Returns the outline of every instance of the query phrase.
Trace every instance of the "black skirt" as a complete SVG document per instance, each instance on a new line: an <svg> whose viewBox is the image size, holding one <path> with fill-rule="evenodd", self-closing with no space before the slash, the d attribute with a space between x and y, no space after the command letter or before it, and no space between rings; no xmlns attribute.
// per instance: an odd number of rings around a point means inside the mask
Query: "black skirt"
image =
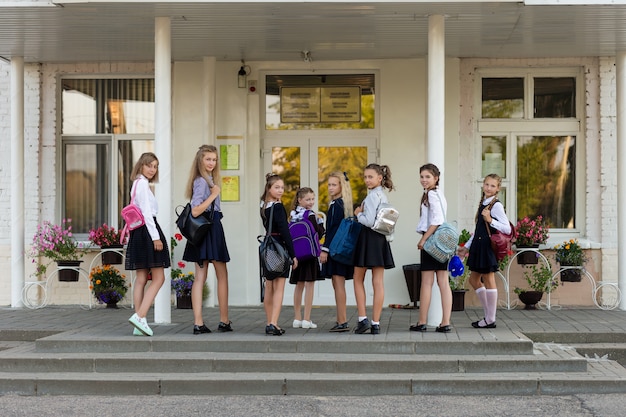
<svg viewBox="0 0 626 417"><path fill-rule="evenodd" d="M424 250L420 250L420 271L438 271L447 270L448 267L447 262L439 262Z"/></svg>
<svg viewBox="0 0 626 417"><path fill-rule="evenodd" d="M350 265L343 264L332 259L332 257L328 254L326 263L322 264L321 276L325 278L332 278L333 275L341 276L348 280L353 279L354 267Z"/></svg>
<svg viewBox="0 0 626 417"><path fill-rule="evenodd" d="M359 267L364 267L370 269L374 267L383 267L386 269L393 269L395 265L391 250L390 245L385 236L372 230L370 227L362 226L356 246L354 260L354 266Z"/></svg>
<svg viewBox="0 0 626 417"><path fill-rule="evenodd" d="M223 216L221 212L216 211L214 214L213 223L210 227L207 235L201 245L197 247L187 241L183 255L183 261L196 262L201 265L206 261L230 262L230 258L226 243L224 230L221 221ZM207 211L203 215L208 216Z"/></svg>
<svg viewBox="0 0 626 417"><path fill-rule="evenodd" d="M155 252L152 239L145 225L130 232L130 235L126 251L125 270L132 270L156 268L162 267L166 268L170 267L170 254L167 241L155 217L154 219L155 225L158 231L160 239L163 244L163 250Z"/></svg>
<svg viewBox="0 0 626 417"><path fill-rule="evenodd" d="M297 268L292 270L291 276L289 282L294 285L300 282L315 281L324 279L320 273L320 267L318 258L314 258L303 261L298 261L298 265Z"/></svg>

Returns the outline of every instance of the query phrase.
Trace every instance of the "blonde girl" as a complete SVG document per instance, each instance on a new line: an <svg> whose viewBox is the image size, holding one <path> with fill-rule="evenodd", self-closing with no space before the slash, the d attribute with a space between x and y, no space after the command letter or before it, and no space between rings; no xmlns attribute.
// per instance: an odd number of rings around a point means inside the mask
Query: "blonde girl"
<svg viewBox="0 0 626 417"><path fill-rule="evenodd" d="M276 174L271 173L266 175L266 182L263 193L261 196L260 213L263 224L267 232L269 225L270 213L272 218L272 223L271 227L272 233L277 239L287 250L293 262L292 268L296 269L298 265L293 246L293 242L289 230L286 210L281 201L282 196L284 193L284 183L281 177ZM266 335L280 336L286 332L278 326L278 322L283 302L285 282L290 272L290 268L288 265L285 270L279 273L270 273L267 271L263 271L263 276L265 283L264 309L265 311L267 324L265 330Z"/></svg>
<svg viewBox="0 0 626 417"><path fill-rule="evenodd" d="M508 235L511 231L510 224L503 205L500 201L496 201L489 210L488 206L496 198L501 186L501 177L493 173L485 176L482 187L482 193L475 219L476 225L473 235L463 248L459 248L459 255L465 256L469 253L467 264L471 272L468 283L474 288L483 308L485 318L471 323L474 328L496 328L496 314L498 294L496 284L495 273L498 269L498 264L495 254L492 249L487 227L491 228L491 233L501 232Z"/></svg>
<svg viewBox="0 0 626 417"><path fill-rule="evenodd" d="M350 330L349 324L347 320L346 294L345 281L353 279L354 269L353 265L347 265L333 260L329 253L329 248L342 220L352 215L352 191L346 173L337 171L330 174L327 183L330 202L328 209L326 220L326 232L320 258L322 265L322 271L321 276L325 278L331 278L335 295L336 307L336 324L329 330L332 332L346 332Z"/></svg>
<svg viewBox="0 0 626 417"><path fill-rule="evenodd" d="M195 263L195 276L191 291L192 305L194 319L193 334L211 333L210 329L204 323L202 312L202 296L208 273L208 265L212 264L215 270L217 279L217 290L220 318L217 330L221 332L229 332L233 330L229 319L228 302L228 272L226 264L230 259L226 243L224 230L221 222L222 216L220 194L220 174L217 148L212 145L203 145L198 149L192 164L185 192L185 196L190 199L193 217L203 216L211 218L213 222L204 240L199 246L195 246L188 241L183 254L183 260Z"/></svg>
<svg viewBox="0 0 626 417"><path fill-rule="evenodd" d="M296 328L313 329L317 328L317 324L313 323L311 319L311 313L314 294L315 281L323 280L320 273L319 259L316 257L299 261L298 268L292 272L290 279L290 284L296 285L294 293L294 318L292 326ZM315 195L313 190L308 187L302 187L296 193L294 200L293 209L290 213L290 222L302 221L305 211L313 209L315 202ZM321 222L312 210L307 218L315 226L318 237L324 236L324 227ZM303 294L304 292L304 317L302 316L301 307Z"/></svg>
<svg viewBox="0 0 626 417"><path fill-rule="evenodd" d="M358 321L355 333L362 334L370 330L371 334L380 334L380 321L384 299L384 270L394 268L395 266L389 243L384 235L378 233L371 229L374 224L378 208L381 203L387 203L388 199L383 191L384 187L390 191L394 189L393 183L391 179L391 171L387 165L370 164L364 168L364 181L369 193L361 205L356 208L354 213L360 223L367 227L362 227L355 249L354 274L353 282L358 313ZM372 269L373 301L372 322L367 318L366 309L366 295L364 283L365 274L368 269Z"/></svg>
<svg viewBox="0 0 626 417"><path fill-rule="evenodd" d="M147 323L146 316L158 292L165 280L164 269L170 267L170 258L166 239L156 219L158 211L157 201L150 187L150 183L158 183L158 159L154 153L148 152L142 154L131 172L131 176L134 180L131 190L131 197L143 214L145 225L131 231L127 246L125 265L125 270L136 270L136 276L134 284L133 298L135 312L128 320L135 328L133 334L140 335L152 336L153 332ZM151 274L151 284L145 289Z"/></svg>

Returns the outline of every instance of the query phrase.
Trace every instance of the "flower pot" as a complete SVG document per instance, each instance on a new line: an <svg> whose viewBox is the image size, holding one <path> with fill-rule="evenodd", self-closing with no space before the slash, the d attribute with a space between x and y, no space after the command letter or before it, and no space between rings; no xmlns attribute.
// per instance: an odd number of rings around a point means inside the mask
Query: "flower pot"
<svg viewBox="0 0 626 417"><path fill-rule="evenodd" d="M79 279L79 268L82 261L58 260L60 261L56 261L58 269L58 280L62 282L77 282ZM74 269L68 269L70 268L76 268Z"/></svg>
<svg viewBox="0 0 626 417"><path fill-rule="evenodd" d="M566 269L560 271L560 278L562 282L580 282L582 279L582 273L580 269ZM560 264L562 265L560 266L570 266L568 265Z"/></svg>
<svg viewBox="0 0 626 417"><path fill-rule="evenodd" d="M102 246L101 259L103 265L118 265L122 264L122 255L121 250L123 249L123 245L113 245L109 246Z"/></svg>
<svg viewBox="0 0 626 417"><path fill-rule="evenodd" d="M117 302L109 302L111 303L107 303L106 306L107 309L119 309L118 304Z"/></svg>
<svg viewBox="0 0 626 417"><path fill-rule="evenodd" d="M413 304L413 308L419 308L417 305L420 299L421 281L421 275L420 264L412 264L408 265L403 265L403 269L406 283L409 294L410 300Z"/></svg>
<svg viewBox="0 0 626 417"><path fill-rule="evenodd" d="M452 311L464 311L465 297L467 290L453 290L452 293Z"/></svg>
<svg viewBox="0 0 626 417"><path fill-rule="evenodd" d="M536 291L525 291L518 294L519 299L525 304L525 309L527 310L536 309L536 305L542 298L544 292Z"/></svg>
<svg viewBox="0 0 626 417"><path fill-rule="evenodd" d="M519 265L538 264L539 258L538 253L534 251L524 251L518 253L516 258ZM536 249L540 246L539 245L523 246L516 246L517 250L532 249Z"/></svg>
<svg viewBox="0 0 626 417"><path fill-rule="evenodd" d="M176 303L177 309L192 309L191 295L189 294L190 295L185 295L177 296L176 299Z"/></svg>

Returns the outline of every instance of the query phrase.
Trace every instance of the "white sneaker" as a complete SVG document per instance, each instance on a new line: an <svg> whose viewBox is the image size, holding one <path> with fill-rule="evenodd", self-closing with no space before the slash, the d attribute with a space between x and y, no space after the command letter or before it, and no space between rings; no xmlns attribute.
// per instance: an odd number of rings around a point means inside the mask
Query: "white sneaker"
<svg viewBox="0 0 626 417"><path fill-rule="evenodd" d="M133 336L145 336L144 333L143 333L139 330L137 328L133 327Z"/></svg>
<svg viewBox="0 0 626 417"><path fill-rule="evenodd" d="M292 326L294 328L299 328L303 327L303 321L299 320L294 320Z"/></svg>
<svg viewBox="0 0 626 417"><path fill-rule="evenodd" d="M141 318L135 313L130 317L128 321L137 329L142 333L147 336L152 336L153 332L151 328L149 327L145 318Z"/></svg>
<svg viewBox="0 0 626 417"><path fill-rule="evenodd" d="M302 328L307 329L315 329L317 328L317 324L316 324L311 321L303 320L301 326L302 324Z"/></svg>

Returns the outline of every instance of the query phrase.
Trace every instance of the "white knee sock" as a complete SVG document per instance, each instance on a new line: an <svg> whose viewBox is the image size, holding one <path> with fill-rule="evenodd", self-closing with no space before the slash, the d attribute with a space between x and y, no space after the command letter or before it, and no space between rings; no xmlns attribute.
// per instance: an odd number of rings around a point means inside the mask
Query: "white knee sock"
<svg viewBox="0 0 626 417"><path fill-rule="evenodd" d="M481 287L477 289L476 288L475 292L480 301L483 308L483 316L486 317L487 315L487 304L486 289L485 287Z"/></svg>
<svg viewBox="0 0 626 417"><path fill-rule="evenodd" d="M497 305L498 293L497 289L487 289L486 292L486 301L487 299L486 308L487 311L485 317L486 322L490 324L496 321L496 315Z"/></svg>

